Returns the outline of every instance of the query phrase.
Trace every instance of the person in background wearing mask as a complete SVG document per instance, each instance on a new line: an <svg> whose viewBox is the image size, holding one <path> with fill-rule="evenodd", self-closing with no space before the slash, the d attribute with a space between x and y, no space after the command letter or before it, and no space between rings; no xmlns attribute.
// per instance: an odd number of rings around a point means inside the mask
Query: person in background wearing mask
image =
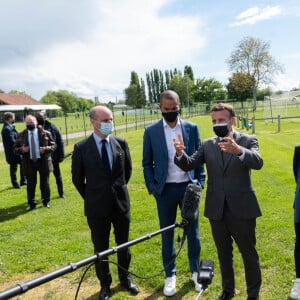
<svg viewBox="0 0 300 300"><path fill-rule="evenodd" d="M15 154L22 155L22 167L27 179L27 199L30 209L31 210L36 208L35 192L37 181L37 172L39 172L40 180L40 187L42 202L45 207L50 208L50 198L49 175L49 165L48 160L51 159L51 153L56 149L56 145L50 133L41 128L37 128L37 119L32 115L27 115L25 119L26 129L18 134L14 147Z"/></svg>
<svg viewBox="0 0 300 300"><path fill-rule="evenodd" d="M293 171L294 177L296 184L296 189L294 203L294 227L295 235L294 256L295 268L296 278L293 286L290 293L290 299L300 299L300 146L295 146L294 152L293 163Z"/></svg>
<svg viewBox="0 0 300 300"><path fill-rule="evenodd" d="M109 244L111 225L113 225L114 229L115 240L118 245L128 242L129 237L130 217L130 201L127 184L131 176L132 170L131 158L127 142L123 139L119 137L111 135L113 131L113 118L112 113L106 106L96 106L91 109L89 115L94 131L91 136L75 145L72 157L72 181L84 201L84 210L90 230L95 253L101 252L109 248ZM118 263L118 274L121 286L136 295L139 291L137 286L131 279L128 271L131 258L131 253L129 247L117 253ZM112 281L112 277L109 270L108 262L101 259L95 263L96 269L96 273L101 285L99 300L109 299L112 293L110 287Z"/></svg>
<svg viewBox="0 0 300 300"><path fill-rule="evenodd" d="M1 132L2 136L2 140L4 148L6 160L10 167L10 174L11 182L14 188L20 189L20 186L26 185L26 178L23 173L23 170L21 166L21 155L15 155L13 151L13 146L15 142L18 133L14 126L15 118L15 114L11 112L5 112L3 120L4 122L3 127ZM18 183L17 178L17 169L19 164L20 166L20 184Z"/></svg>
<svg viewBox="0 0 300 300"><path fill-rule="evenodd" d="M189 172L183 171L174 164L174 160L175 150L173 144L173 139L179 134L181 134L187 146L186 150L190 155L201 145L198 127L194 124L183 120L179 118L180 106L180 100L178 94L170 89L160 94L160 108L163 118L145 129L143 141L143 169L145 182L149 193L154 196L156 201L160 226L162 228L175 224L178 207L181 208L187 185L190 183L198 184L204 187L205 179L205 174L203 165ZM174 237L174 229L166 232L162 233L162 259L166 277L163 292L165 296L173 296L176 292L176 271ZM187 236L189 265L192 276L191 277L197 291L201 291L201 285L197 282L199 267L200 249L199 216L194 222L189 224L187 228Z"/></svg>
<svg viewBox="0 0 300 300"><path fill-rule="evenodd" d="M53 165L53 173L55 177L56 181L57 188L60 198L64 199L65 197L63 190L63 183L59 164L64 160L65 153L64 152L64 143L61 135L57 127L49 121L46 118L43 112L37 112L35 115L36 118L39 126L42 126L43 129L49 131L51 134L53 139L56 144L57 147L55 151L51 154Z"/></svg>
<svg viewBox="0 0 300 300"><path fill-rule="evenodd" d="M180 135L173 141L176 150L175 163L186 172L205 163L208 175L204 215L209 219L218 255L221 270L223 291L217 300L225 300L233 298L235 291L235 285L233 263L233 240L237 244L243 259L247 289L248 300L258 300L261 283L261 274L259 258L256 248L256 218L262 215L251 181L251 169L258 170L262 168L263 161L259 153L258 139L254 136L238 132L233 129L235 122L236 115L232 105L221 103L214 105L211 111L211 117L214 131L217 136L203 141L202 145L191 157L185 150L185 142Z"/></svg>

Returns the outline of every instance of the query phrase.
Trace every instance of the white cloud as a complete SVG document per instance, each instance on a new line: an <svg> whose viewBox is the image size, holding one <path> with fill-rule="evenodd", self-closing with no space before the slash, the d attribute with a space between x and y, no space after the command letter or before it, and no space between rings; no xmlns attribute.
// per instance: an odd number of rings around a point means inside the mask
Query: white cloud
<svg viewBox="0 0 300 300"><path fill-rule="evenodd" d="M282 14L282 10L280 6L276 6L270 7L272 6L268 6L264 8L253 7L239 14L236 18L236 22L230 24L231 27L235 27L245 25L251 25L257 23L257 22L270 19L274 17Z"/></svg>
<svg viewBox="0 0 300 300"><path fill-rule="evenodd" d="M199 34L203 25L199 17L168 16L160 15L160 9L165 5L171 2L170 0L154 0L150 1L130 0L126 1L116 0L114 1L87 1L100 4L90 6L94 8L93 15L96 15L91 26L77 35L67 35L65 40L60 38L57 42L46 43L41 51L33 51L30 56L23 57L21 66L19 60L15 62L12 76L22 80L21 72L27 73L26 84L33 85L38 89L37 81L44 89L47 85L47 90L33 91L40 97L48 90L57 89L66 89L83 96L92 98L96 96L107 101L112 100L107 98L122 97L122 91L129 85L131 71L135 71L142 77L154 68L162 69L183 68L187 61L198 55L205 43L205 37ZM10 81L1 71L0 80ZM77 16L71 18L75 19L80 17L79 11ZM37 26L40 24L31 24Z"/></svg>

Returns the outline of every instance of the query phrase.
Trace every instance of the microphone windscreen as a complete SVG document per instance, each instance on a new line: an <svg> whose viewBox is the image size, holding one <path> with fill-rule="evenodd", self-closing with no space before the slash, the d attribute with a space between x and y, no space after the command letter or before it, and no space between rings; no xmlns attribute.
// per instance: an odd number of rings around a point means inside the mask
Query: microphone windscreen
<svg viewBox="0 0 300 300"><path fill-rule="evenodd" d="M182 218L190 222L194 221L197 219L198 213L198 209L202 193L202 189L200 185L192 184L188 184L186 188L186 189L183 201L181 213Z"/></svg>

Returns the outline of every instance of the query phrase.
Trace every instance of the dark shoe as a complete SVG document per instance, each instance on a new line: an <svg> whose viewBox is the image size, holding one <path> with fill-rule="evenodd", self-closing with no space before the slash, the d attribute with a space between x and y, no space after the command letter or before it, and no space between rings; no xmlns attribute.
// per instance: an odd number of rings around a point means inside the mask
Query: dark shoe
<svg viewBox="0 0 300 300"><path fill-rule="evenodd" d="M221 295L216 299L219 300L229 300L233 298L234 296L234 292L223 291Z"/></svg>
<svg viewBox="0 0 300 300"><path fill-rule="evenodd" d="M18 183L14 183L16 184L13 184L13 187L16 189L20 189L20 185Z"/></svg>
<svg viewBox="0 0 300 300"><path fill-rule="evenodd" d="M99 300L108 300L111 296L111 291L109 286L105 285L104 284L101 288L99 295Z"/></svg>
<svg viewBox="0 0 300 300"><path fill-rule="evenodd" d="M259 300L259 299L258 295L257 297L247 297L247 300Z"/></svg>
<svg viewBox="0 0 300 300"><path fill-rule="evenodd" d="M21 181L20 184L22 186L27 185L27 181Z"/></svg>
<svg viewBox="0 0 300 300"><path fill-rule="evenodd" d="M30 204L30 205L29 209L32 210L34 210L36 208L36 204Z"/></svg>
<svg viewBox="0 0 300 300"><path fill-rule="evenodd" d="M61 197L59 198L65 199L67 197L63 194L58 195Z"/></svg>
<svg viewBox="0 0 300 300"><path fill-rule="evenodd" d="M139 290L137 285L133 282L131 278L126 278L126 279L121 281L121 286L128 290L130 292L135 295L139 293Z"/></svg>

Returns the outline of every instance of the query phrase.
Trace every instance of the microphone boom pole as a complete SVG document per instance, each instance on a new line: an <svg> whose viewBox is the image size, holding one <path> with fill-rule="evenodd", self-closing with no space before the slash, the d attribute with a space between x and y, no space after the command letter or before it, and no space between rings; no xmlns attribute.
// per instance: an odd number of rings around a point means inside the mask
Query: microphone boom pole
<svg viewBox="0 0 300 300"><path fill-rule="evenodd" d="M54 279L66 274L74 271L81 267L96 261L102 257L105 257L116 253L120 250L124 249L141 242L150 239L155 236L169 230L173 229L177 227L184 227L186 223L182 222L180 223L176 223L149 234L144 235L144 236L101 252L82 260L75 263L70 263L69 265L34 279L23 283L20 283L10 288L0 292L0 299L5 300L21 294L27 292L28 290L43 284Z"/></svg>

